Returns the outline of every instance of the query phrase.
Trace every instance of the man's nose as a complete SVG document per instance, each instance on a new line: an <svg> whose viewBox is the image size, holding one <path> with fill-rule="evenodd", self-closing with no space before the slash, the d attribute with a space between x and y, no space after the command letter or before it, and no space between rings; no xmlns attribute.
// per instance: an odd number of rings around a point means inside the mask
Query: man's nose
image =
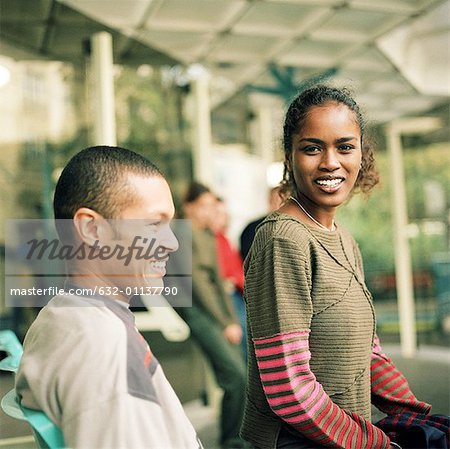
<svg viewBox="0 0 450 449"><path fill-rule="evenodd" d="M161 245L169 252L174 252L178 250L179 246L179 242L170 226L167 226L163 236L162 235Z"/></svg>

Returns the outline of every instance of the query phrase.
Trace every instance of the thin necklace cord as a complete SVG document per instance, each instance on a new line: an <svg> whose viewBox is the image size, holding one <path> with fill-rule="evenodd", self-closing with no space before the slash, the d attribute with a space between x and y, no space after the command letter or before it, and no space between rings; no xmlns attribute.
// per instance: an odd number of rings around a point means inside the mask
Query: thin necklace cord
<svg viewBox="0 0 450 449"><path fill-rule="evenodd" d="M315 224L329 232L334 231L336 228L334 220L333 219L332 225L332 229L327 228L327 227L322 224L312 216L296 198L290 195L289 199L295 202L300 208Z"/></svg>

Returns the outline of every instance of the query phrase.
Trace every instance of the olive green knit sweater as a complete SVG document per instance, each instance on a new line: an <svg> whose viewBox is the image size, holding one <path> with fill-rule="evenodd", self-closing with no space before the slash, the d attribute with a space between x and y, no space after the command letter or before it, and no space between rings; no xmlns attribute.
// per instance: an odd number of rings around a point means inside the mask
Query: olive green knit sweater
<svg viewBox="0 0 450 449"><path fill-rule="evenodd" d="M269 216L259 228L250 252L245 262L245 296L247 309L249 354L248 388L245 415L241 433L244 438L260 448L274 448L281 425L286 425L320 445L339 448L384 449L389 447L389 438L380 430L371 424L371 364L375 339L375 316L370 294L365 286L359 249L350 234L343 229L331 232L307 225L288 215L275 213ZM400 375L393 365L388 365Z"/></svg>

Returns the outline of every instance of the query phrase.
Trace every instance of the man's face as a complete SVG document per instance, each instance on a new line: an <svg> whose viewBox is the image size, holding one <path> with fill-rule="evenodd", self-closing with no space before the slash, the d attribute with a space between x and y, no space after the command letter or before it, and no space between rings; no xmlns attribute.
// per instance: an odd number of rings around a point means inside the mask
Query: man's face
<svg viewBox="0 0 450 449"><path fill-rule="evenodd" d="M119 245L125 248L129 255L127 259L112 258L108 268L112 270L110 278L111 283L123 290L127 288L136 294L148 287L163 287L163 277L166 272L166 263L170 253L178 249L178 242L170 227L170 222L173 218L175 211L170 189L166 181L160 176L144 176L129 174L127 178L127 183L133 193L128 205L119 213L116 219L110 220L112 231L108 240L100 243L114 247Z"/></svg>

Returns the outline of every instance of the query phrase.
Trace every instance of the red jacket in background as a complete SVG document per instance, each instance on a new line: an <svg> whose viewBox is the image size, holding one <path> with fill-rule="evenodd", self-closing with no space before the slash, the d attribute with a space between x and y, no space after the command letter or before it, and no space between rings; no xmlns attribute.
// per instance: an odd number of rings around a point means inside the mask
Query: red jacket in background
<svg viewBox="0 0 450 449"><path fill-rule="evenodd" d="M215 234L218 259L220 274L223 278L231 281L238 291L242 294L244 287L244 278L243 263L239 252L231 244L225 234L218 232L220 233Z"/></svg>

